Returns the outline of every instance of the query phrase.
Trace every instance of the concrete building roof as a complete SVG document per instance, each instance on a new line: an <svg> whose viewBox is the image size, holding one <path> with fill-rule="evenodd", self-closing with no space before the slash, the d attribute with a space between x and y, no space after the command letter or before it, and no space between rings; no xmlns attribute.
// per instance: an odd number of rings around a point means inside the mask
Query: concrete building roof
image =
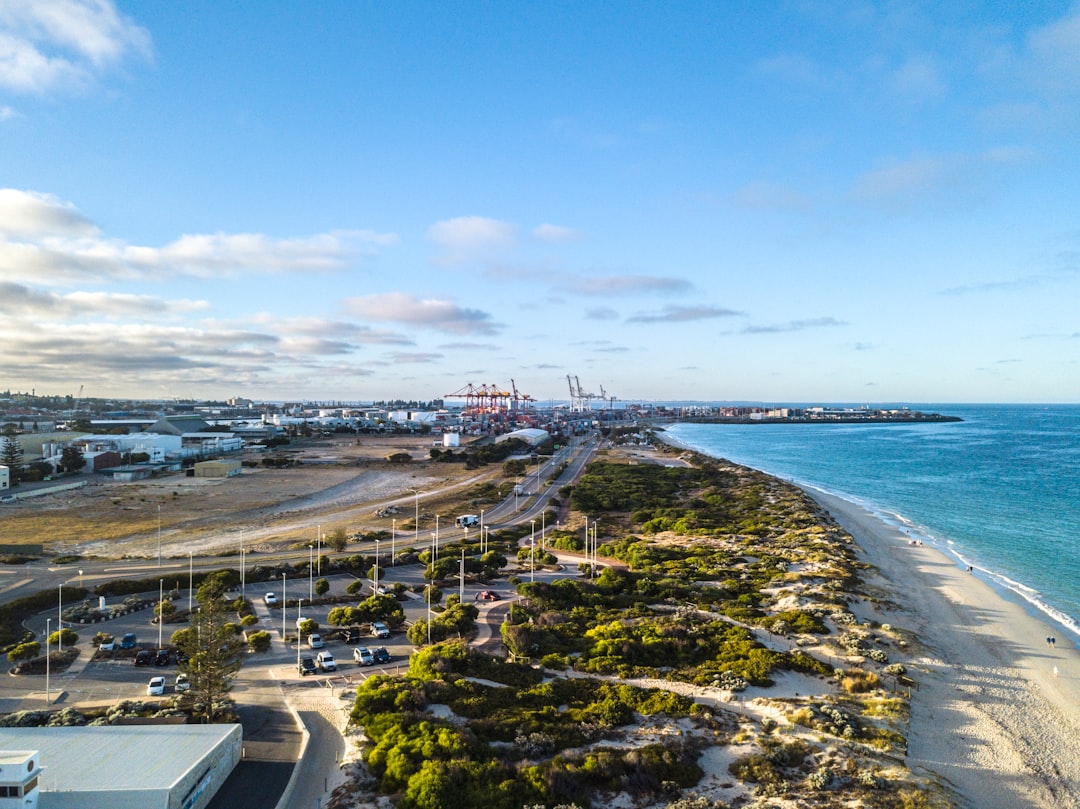
<svg viewBox="0 0 1080 809"><path fill-rule="evenodd" d="M500 436L495 441L500 442L514 437L527 442L534 447L546 441L549 437L548 431L536 428L526 428L507 433Z"/></svg>
<svg viewBox="0 0 1080 809"><path fill-rule="evenodd" d="M43 771L40 782L43 791L70 792L105 791L152 791L169 789L202 760L210 750L233 734L241 733L241 726L236 724L217 725L138 725L94 727L0 728L0 749L37 750Z"/></svg>

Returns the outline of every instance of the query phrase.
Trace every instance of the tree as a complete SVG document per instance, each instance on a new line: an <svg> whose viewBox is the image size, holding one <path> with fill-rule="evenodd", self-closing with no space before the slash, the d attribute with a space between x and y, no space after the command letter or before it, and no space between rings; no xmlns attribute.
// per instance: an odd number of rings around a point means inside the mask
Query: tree
<svg viewBox="0 0 1080 809"><path fill-rule="evenodd" d="M324 543L336 552L340 553L344 551L348 543L348 535L343 529L338 528L333 531L324 537Z"/></svg>
<svg viewBox="0 0 1080 809"><path fill-rule="evenodd" d="M320 578L315 580L314 585L314 590L315 594L320 596L326 594L330 588L330 582L325 578Z"/></svg>
<svg viewBox="0 0 1080 809"><path fill-rule="evenodd" d="M208 724L225 714L224 698L231 690L233 680L241 665L246 643L236 632L236 625L226 620L229 614L228 606L215 586L206 587L205 582L198 592L200 606L191 627L172 636L181 650L189 658L178 666L189 676L191 688L181 696L182 704L190 708Z"/></svg>
<svg viewBox="0 0 1080 809"><path fill-rule="evenodd" d="M0 446L0 464L9 467L10 483L12 487L17 486L21 478L23 451L17 436L12 433L6 433Z"/></svg>
<svg viewBox="0 0 1080 809"><path fill-rule="evenodd" d="M63 449L60 462L61 471L71 473L76 472L82 469L86 466L86 460L81 450L74 446L70 446Z"/></svg>

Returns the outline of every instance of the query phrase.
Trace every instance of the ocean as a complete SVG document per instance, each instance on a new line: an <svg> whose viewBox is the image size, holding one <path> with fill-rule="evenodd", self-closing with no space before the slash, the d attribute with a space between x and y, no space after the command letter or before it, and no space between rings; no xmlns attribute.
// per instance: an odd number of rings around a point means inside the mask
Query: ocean
<svg viewBox="0 0 1080 809"><path fill-rule="evenodd" d="M980 576L1020 598L1080 640L1080 405L910 405L915 410L958 416L963 422L916 424L794 424L724 425L679 423L665 428L674 441L706 454L760 470L791 482L813 486L862 505L884 521L904 527L911 536L943 550L963 566L972 565Z"/></svg>

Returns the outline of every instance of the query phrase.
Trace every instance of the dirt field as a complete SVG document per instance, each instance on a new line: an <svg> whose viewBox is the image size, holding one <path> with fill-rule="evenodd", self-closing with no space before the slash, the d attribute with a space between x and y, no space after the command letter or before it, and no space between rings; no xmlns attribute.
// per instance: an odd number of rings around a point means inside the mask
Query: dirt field
<svg viewBox="0 0 1080 809"><path fill-rule="evenodd" d="M262 552L315 541L320 527L324 535L340 527L350 533L367 530L390 530L395 518L398 530L413 531L416 498L411 489L420 491L421 531L440 513L447 520L460 511L470 511L469 491L481 483L502 477L499 466L467 471L462 464L430 463L431 437L346 437L300 441L274 452L300 461L298 465L281 469L245 467L241 476L227 479L190 478L177 474L134 483L117 483L93 475L85 488L5 504L0 512L0 543L13 544L44 542L47 553L119 558L149 558L157 555L159 532L163 556L186 557L190 550L198 554L237 552L241 546ZM405 451L415 460L408 464L390 464L386 456ZM400 513L377 516L375 510L394 502ZM244 455L245 460L261 460L265 454Z"/></svg>

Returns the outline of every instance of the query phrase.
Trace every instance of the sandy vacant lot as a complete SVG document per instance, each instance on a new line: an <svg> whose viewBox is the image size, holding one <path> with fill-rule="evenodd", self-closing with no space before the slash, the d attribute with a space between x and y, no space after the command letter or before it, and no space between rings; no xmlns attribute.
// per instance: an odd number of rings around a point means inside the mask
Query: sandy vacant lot
<svg viewBox="0 0 1080 809"><path fill-rule="evenodd" d="M470 507L469 490L502 474L499 467L467 471L462 464L432 463L429 459L431 437L341 437L299 441L270 453L246 454L244 460L261 462L257 467L245 467L241 476L228 479L197 479L175 474L137 483L116 483L96 475L87 475L87 487L4 504L0 542L10 544L44 542L47 552L107 557L150 557L157 553L159 534L164 556L239 551L240 546L262 551L315 541L320 528L324 535L340 527L350 533L391 528L396 518L398 528L412 530L417 499L412 489L420 492L421 529L436 513L448 515ZM284 456L298 462L291 467L278 469L261 466L263 457ZM414 460L406 464L387 462L388 454L407 452ZM375 510L395 501L400 512L377 515Z"/></svg>

